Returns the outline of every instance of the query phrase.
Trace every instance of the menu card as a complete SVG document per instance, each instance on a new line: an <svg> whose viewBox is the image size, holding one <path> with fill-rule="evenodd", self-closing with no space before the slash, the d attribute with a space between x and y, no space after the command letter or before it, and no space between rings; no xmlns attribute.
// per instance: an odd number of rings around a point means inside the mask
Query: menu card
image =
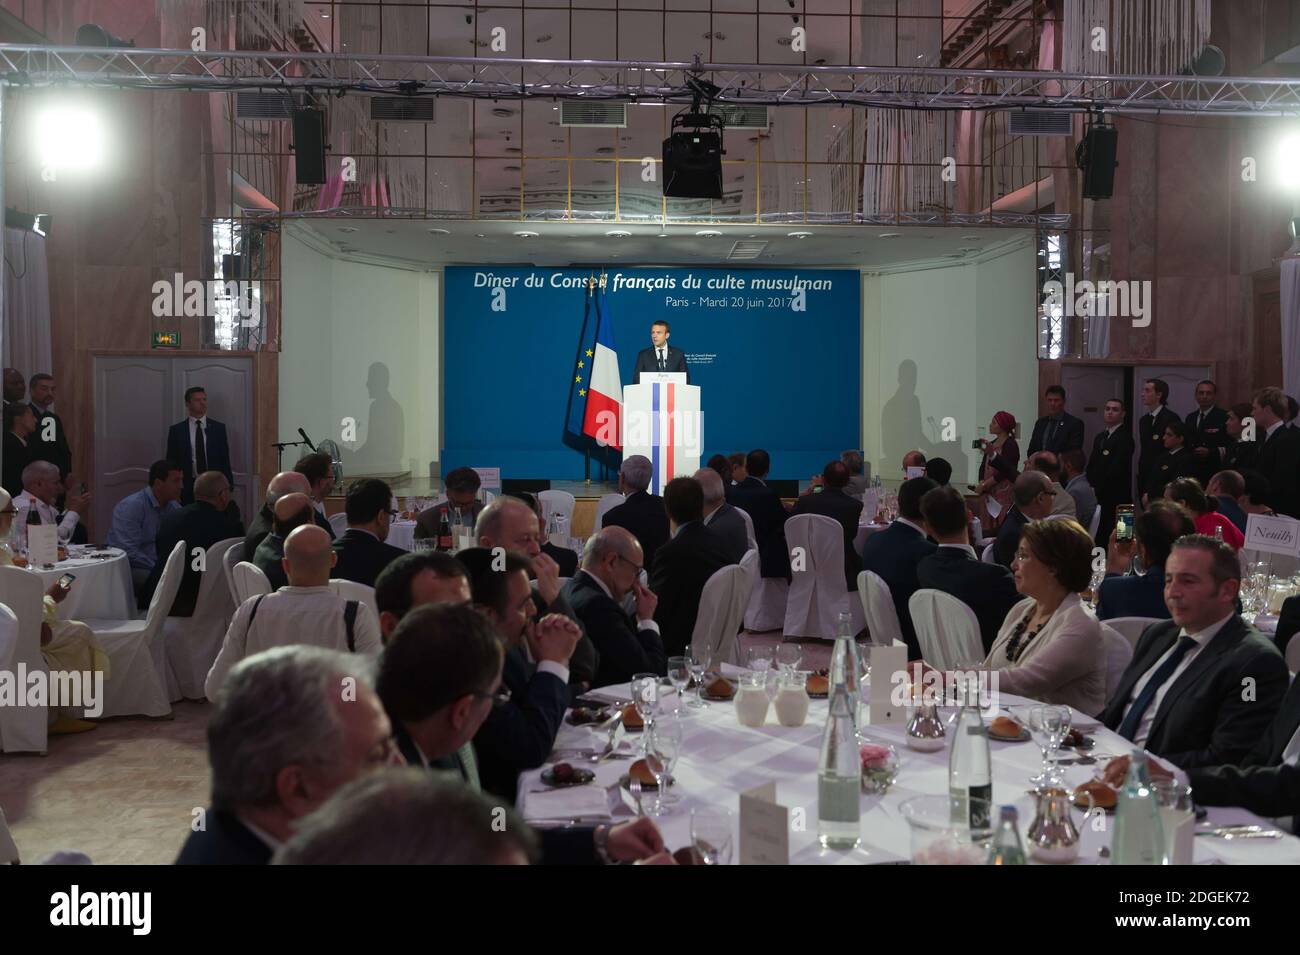
<svg viewBox="0 0 1300 955"><path fill-rule="evenodd" d="M58 529L55 524L41 524L27 527L27 543L28 551L27 555L30 565L53 565L57 563Z"/></svg>
<svg viewBox="0 0 1300 955"><path fill-rule="evenodd" d="M789 841L789 809L776 802L776 782L771 782L742 793L740 797L740 846L739 861L741 865L788 865L790 860Z"/></svg>
<svg viewBox="0 0 1300 955"><path fill-rule="evenodd" d="M869 689L869 724L874 725L901 724L906 722L906 706L897 706L893 696L893 690L898 681L894 675L907 670L907 646L873 646L870 651L871 677Z"/></svg>

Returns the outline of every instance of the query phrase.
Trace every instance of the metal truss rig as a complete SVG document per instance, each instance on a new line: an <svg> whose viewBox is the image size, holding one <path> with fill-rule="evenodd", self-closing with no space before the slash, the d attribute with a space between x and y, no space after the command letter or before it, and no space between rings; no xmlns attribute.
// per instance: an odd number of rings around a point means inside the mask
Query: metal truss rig
<svg viewBox="0 0 1300 955"><path fill-rule="evenodd" d="M849 105L932 110L1035 108L1122 113L1172 113L1235 116L1300 116L1300 80L1238 77L1084 75L1049 72L915 68L715 64L698 63L474 58L272 52L117 49L0 44L0 80L6 87L80 87L126 89L347 91L393 95L438 95L494 99L543 98L690 102L686 78L700 74L722 89L715 101L751 105Z"/></svg>

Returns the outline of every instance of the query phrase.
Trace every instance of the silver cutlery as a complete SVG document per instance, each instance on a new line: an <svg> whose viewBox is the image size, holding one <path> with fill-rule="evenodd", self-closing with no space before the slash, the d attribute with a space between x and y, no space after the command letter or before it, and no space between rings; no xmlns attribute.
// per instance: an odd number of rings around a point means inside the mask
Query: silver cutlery
<svg viewBox="0 0 1300 955"><path fill-rule="evenodd" d="M1239 825L1222 827L1206 830L1200 830L1196 832L1196 836L1213 836L1229 840L1234 839L1253 839L1257 838L1274 839L1283 838L1285 834L1279 829L1267 829L1258 825Z"/></svg>
<svg viewBox="0 0 1300 955"><path fill-rule="evenodd" d="M636 804L636 815L639 817L644 815L642 803L642 785L640 779L632 779L628 788Z"/></svg>

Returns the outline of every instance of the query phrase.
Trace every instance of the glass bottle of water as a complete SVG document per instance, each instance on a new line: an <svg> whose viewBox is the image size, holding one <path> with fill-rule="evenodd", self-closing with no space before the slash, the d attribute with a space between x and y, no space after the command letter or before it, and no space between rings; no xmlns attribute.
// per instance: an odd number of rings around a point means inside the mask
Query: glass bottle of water
<svg viewBox="0 0 1300 955"><path fill-rule="evenodd" d="M853 638L850 613L843 611L838 613L835 644L831 661L829 681L833 688L839 681L845 684L850 698L851 710L855 731L857 730L860 722L859 713L861 703L860 668L857 645Z"/></svg>
<svg viewBox="0 0 1300 955"><path fill-rule="evenodd" d="M1151 786L1147 764L1148 754L1143 750L1137 750L1132 756L1124 785L1118 795L1111 849L1111 861L1113 865L1158 865L1167 864L1165 841L1157 800Z"/></svg>
<svg viewBox="0 0 1300 955"><path fill-rule="evenodd" d="M978 707L976 686L966 686L950 749L949 785L953 822L970 827L973 837L980 838L987 835L991 829L992 782L990 749L986 729Z"/></svg>
<svg viewBox="0 0 1300 955"><path fill-rule="evenodd" d="M818 775L818 840L824 848L850 849L860 843L860 799L861 777L860 759L854 715L856 707L844 678L845 669L842 661L837 671L833 666L829 702L829 710L820 752ZM841 658L843 640L837 640L836 657Z"/></svg>
<svg viewBox="0 0 1300 955"><path fill-rule="evenodd" d="M1026 865L1026 859L1018 828L1018 811L1014 805L1001 806L999 827L992 844L988 861L988 865Z"/></svg>

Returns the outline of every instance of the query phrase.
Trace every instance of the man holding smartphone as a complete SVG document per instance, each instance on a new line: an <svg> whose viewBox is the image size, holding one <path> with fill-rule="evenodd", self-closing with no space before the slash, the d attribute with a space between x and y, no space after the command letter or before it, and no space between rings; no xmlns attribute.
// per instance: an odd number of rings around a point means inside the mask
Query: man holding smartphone
<svg viewBox="0 0 1300 955"><path fill-rule="evenodd" d="M1121 539L1118 526L1109 539L1106 578L1098 588L1096 614L1099 619L1134 616L1168 619L1171 615L1164 601L1165 565L1175 541L1185 535L1195 533L1194 523L1186 511L1180 506L1163 498L1152 501L1149 508L1133 519L1133 537L1127 540ZM1133 559L1136 552L1143 572L1133 573Z"/></svg>

